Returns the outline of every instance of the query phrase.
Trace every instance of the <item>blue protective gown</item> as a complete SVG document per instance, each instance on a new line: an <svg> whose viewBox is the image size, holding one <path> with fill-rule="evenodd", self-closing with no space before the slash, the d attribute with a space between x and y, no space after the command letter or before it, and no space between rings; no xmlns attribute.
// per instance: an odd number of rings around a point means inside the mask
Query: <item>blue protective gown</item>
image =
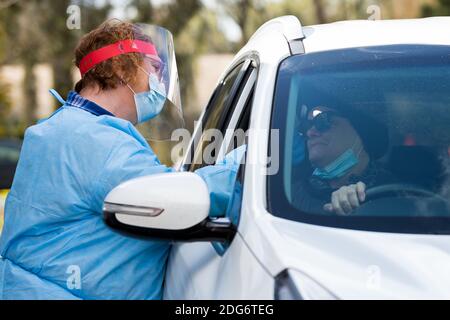
<svg viewBox="0 0 450 320"><path fill-rule="evenodd" d="M4 227L0 242L0 299L161 299L166 262L170 248L169 242L131 239L118 234L109 229L102 220L102 210L103 200L110 191L124 181L141 176L173 171L160 163L146 141L130 122L113 116L103 109L71 91L67 102L51 117L27 130L13 185L6 202ZM201 169L197 172L207 182L211 197L211 214L217 216L224 213L232 193L239 161L229 158L218 166Z"/></svg>

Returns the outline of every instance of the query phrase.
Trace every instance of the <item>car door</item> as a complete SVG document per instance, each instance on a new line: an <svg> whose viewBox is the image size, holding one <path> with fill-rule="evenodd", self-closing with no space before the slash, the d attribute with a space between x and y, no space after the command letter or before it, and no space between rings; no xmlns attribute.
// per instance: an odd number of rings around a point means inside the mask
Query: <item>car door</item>
<svg viewBox="0 0 450 320"><path fill-rule="evenodd" d="M265 298L257 288L260 284L260 274L265 272L248 249L237 233L233 240L230 244L204 242L200 243L184 243L174 244L169 261L166 277L165 294L165 299L224 299L252 297L258 297ZM253 94L257 77L257 61L253 59L247 59L235 65L218 85L201 119L202 133L197 129L194 136L198 143L191 143L190 155L185 158L183 169L193 171L203 166L208 165L207 160L220 161L226 153L247 142L245 136L233 134L238 131L244 132L249 128ZM240 201L237 205L231 205L231 210L224 219L232 219L238 228L240 209ZM206 132L209 128L220 131L223 135L219 142ZM243 187L245 165L243 164L238 174L237 183ZM212 154L204 158L202 154L212 144L217 144Z"/></svg>

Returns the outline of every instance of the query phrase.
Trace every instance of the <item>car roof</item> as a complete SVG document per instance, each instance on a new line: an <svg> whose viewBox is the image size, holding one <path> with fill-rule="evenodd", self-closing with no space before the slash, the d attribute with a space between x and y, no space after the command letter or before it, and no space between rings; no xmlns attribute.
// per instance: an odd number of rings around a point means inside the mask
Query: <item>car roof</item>
<svg viewBox="0 0 450 320"><path fill-rule="evenodd" d="M439 17L416 19L382 20L375 21L367 20L351 20L319 25L303 26L298 18L292 15L287 15L270 20L263 24L252 36L247 43L235 56L229 68L225 70L220 79L231 70L233 66L250 53L257 52L261 64L269 65L279 61L292 54L328 51L340 49L377 46L410 44L415 45L450 45L450 17Z"/></svg>
<svg viewBox="0 0 450 320"><path fill-rule="evenodd" d="M348 48L389 45L412 44L445 45L450 45L450 17L432 17L434 18L394 20L380 20L376 21L364 20L358 20L337 22L328 24L301 27L305 37L303 41L306 53L325 51Z"/></svg>

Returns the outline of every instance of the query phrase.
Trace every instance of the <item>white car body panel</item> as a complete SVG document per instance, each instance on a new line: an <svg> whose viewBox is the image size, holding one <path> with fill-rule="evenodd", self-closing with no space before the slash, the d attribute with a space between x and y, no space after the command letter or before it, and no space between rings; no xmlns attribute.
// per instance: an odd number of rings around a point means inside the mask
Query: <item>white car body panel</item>
<svg viewBox="0 0 450 320"><path fill-rule="evenodd" d="M281 219L267 215L257 221L258 227L245 230L245 239L252 251L264 264L274 277L285 269L298 270L315 279L341 299L450 299L450 247L450 236L432 235L415 235L358 231L310 225Z"/></svg>
<svg viewBox="0 0 450 320"><path fill-rule="evenodd" d="M450 45L450 38L449 34L450 26L450 17L434 17L436 18L401 20L386 20L372 21L364 20L346 21L308 27L304 27L303 30L306 37L304 43L306 53L358 47L410 44L446 45Z"/></svg>
<svg viewBox="0 0 450 320"><path fill-rule="evenodd" d="M274 280L254 257L238 234L232 244L223 257L219 257L210 243L195 243L175 245L172 251L167 271L164 298L176 300L181 299L195 300L202 299L253 299L268 300L273 298Z"/></svg>

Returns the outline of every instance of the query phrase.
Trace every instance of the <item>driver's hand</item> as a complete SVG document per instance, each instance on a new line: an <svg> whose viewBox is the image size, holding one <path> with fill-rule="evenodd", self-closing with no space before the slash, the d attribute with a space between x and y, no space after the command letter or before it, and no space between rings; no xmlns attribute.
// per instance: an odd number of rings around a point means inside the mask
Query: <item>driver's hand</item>
<svg viewBox="0 0 450 320"><path fill-rule="evenodd" d="M323 208L326 212L335 213L339 215L349 215L365 201L366 193L365 195L366 186L363 182L359 182L353 185L345 186L336 191L332 193L331 203L325 204Z"/></svg>

